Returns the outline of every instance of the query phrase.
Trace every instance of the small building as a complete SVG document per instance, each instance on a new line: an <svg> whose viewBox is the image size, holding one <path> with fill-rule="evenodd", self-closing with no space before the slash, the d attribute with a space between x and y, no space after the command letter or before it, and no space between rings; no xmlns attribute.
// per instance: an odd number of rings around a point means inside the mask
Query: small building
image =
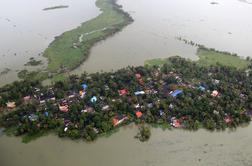
<svg viewBox="0 0 252 166"><path fill-rule="evenodd" d="M81 113L91 113L95 112L94 108L92 107L86 107L86 109L82 110L81 109Z"/></svg>
<svg viewBox="0 0 252 166"><path fill-rule="evenodd" d="M16 103L14 102L7 102L6 104L7 108L12 109L16 108Z"/></svg>
<svg viewBox="0 0 252 166"><path fill-rule="evenodd" d="M136 79L141 79L142 78L141 74L137 73L138 74L135 74Z"/></svg>
<svg viewBox="0 0 252 166"><path fill-rule="evenodd" d="M44 112L44 116L48 117L49 116L49 112L45 111L47 112Z"/></svg>
<svg viewBox="0 0 252 166"><path fill-rule="evenodd" d="M37 121L38 119L38 115L32 114L31 113L28 117L30 121Z"/></svg>
<svg viewBox="0 0 252 166"><path fill-rule="evenodd" d="M124 115L120 116L115 116L112 120L113 126L116 126L124 122L124 121L128 118Z"/></svg>
<svg viewBox="0 0 252 166"><path fill-rule="evenodd" d="M97 98L98 97L94 96L89 100L93 103L97 102Z"/></svg>
<svg viewBox="0 0 252 166"><path fill-rule="evenodd" d="M138 92L134 92L134 93L136 96L143 95L146 93L143 91L136 91Z"/></svg>
<svg viewBox="0 0 252 166"><path fill-rule="evenodd" d="M183 90L174 90L176 91L171 91L170 94L172 97L178 97L176 96L180 94L183 93Z"/></svg>
<svg viewBox="0 0 252 166"><path fill-rule="evenodd" d="M147 106L149 108L153 108L153 103L148 103Z"/></svg>
<svg viewBox="0 0 252 166"><path fill-rule="evenodd" d="M71 92L68 92L68 98L70 99L75 97L76 95L77 94L73 91L69 91Z"/></svg>
<svg viewBox="0 0 252 166"><path fill-rule="evenodd" d="M83 83L82 85L81 83L81 87L84 89L82 90L86 90L88 88L87 84Z"/></svg>
<svg viewBox="0 0 252 166"><path fill-rule="evenodd" d="M141 118L143 114L141 113L143 112L137 111L135 114L137 118Z"/></svg>
<svg viewBox="0 0 252 166"><path fill-rule="evenodd" d="M171 119L171 125L176 128L181 127L181 123L180 120L174 117Z"/></svg>
<svg viewBox="0 0 252 166"><path fill-rule="evenodd" d="M106 111L107 110L110 108L109 105L106 105L102 107L102 111Z"/></svg>
<svg viewBox="0 0 252 166"><path fill-rule="evenodd" d="M232 120L231 116L227 115L224 117L224 121L227 125L228 124L232 122Z"/></svg>
<svg viewBox="0 0 252 166"><path fill-rule="evenodd" d="M65 113L69 111L69 106L66 104L62 105L59 105L59 109L61 112L65 112Z"/></svg>
<svg viewBox="0 0 252 166"><path fill-rule="evenodd" d="M203 86L201 85L197 88L201 91L205 91L207 89Z"/></svg>
<svg viewBox="0 0 252 166"><path fill-rule="evenodd" d="M217 90L213 90L215 91L212 91L211 96L216 97L220 94L219 93Z"/></svg>
<svg viewBox="0 0 252 166"><path fill-rule="evenodd" d="M82 91L79 91L80 98L82 98L83 99L86 93L84 90L80 90Z"/></svg>
<svg viewBox="0 0 252 166"><path fill-rule="evenodd" d="M29 95L22 98L24 99L22 100L26 101L26 102L31 100L31 96Z"/></svg>
<svg viewBox="0 0 252 166"><path fill-rule="evenodd" d="M128 90L126 89L122 89L118 90L118 92L120 96L124 95L128 93Z"/></svg>

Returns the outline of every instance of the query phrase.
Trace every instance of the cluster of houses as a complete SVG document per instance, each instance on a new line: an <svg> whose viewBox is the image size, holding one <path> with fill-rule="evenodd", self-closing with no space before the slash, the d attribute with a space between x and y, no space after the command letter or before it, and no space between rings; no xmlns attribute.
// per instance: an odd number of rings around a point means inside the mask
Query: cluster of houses
<svg viewBox="0 0 252 166"><path fill-rule="evenodd" d="M56 100L53 88L50 88L45 92L43 94L39 88L34 88L34 95L28 95L23 97L24 102L28 102L31 100L35 100L42 105L49 101L54 103L58 106L59 112L66 113L70 111L70 107L71 103L76 102L80 100L85 98L88 90L88 85L84 83L81 84L81 88L78 93L73 91L69 91L67 97L60 100ZM131 94L137 96L154 94L158 94L160 90L154 88L152 78L147 78L146 84L140 73L136 73L135 78L141 89ZM168 75L162 74L158 71L153 73L154 79L159 77L163 78L168 77L174 77L180 86L181 87L185 86L197 89L203 92L205 91L210 93L212 97L217 97L221 94L216 90L210 91L202 84L196 87L188 83L183 82L182 78L174 72L170 72ZM162 91L171 96L175 98L179 95L183 93L183 88L179 88L172 91L168 90L166 83L161 79L157 79L162 86ZM106 111L110 109L110 106L107 104L102 102L104 97L91 96L90 101L91 103L95 104L99 102L102 111ZM170 125L176 128L181 127L184 120L186 120L186 116L178 119L175 117L170 117ZM129 118L125 115L117 115L112 118L112 122L113 126L117 126L121 124ZM134 105L135 109L135 117L139 119L143 117L144 113L141 110L142 106L139 104ZM127 88L117 90L119 96L129 95L130 97L131 93ZM96 111L93 107L89 106L85 106L81 111L81 113L92 113ZM13 109L16 107L16 103L14 101L10 101L6 103L7 109ZM223 120L227 123L232 123L232 118L227 114ZM35 121L39 118L34 114L30 114L28 118L32 121ZM154 103L147 103L147 108L152 108ZM164 113L164 110L158 110L161 117ZM65 131L68 131L67 125L69 124L69 120L65 122L66 126ZM219 84L220 80L214 80L214 84ZM169 106L170 110L174 107L172 103ZM49 116L47 111L45 116ZM109 89L108 85L105 89ZM115 101L118 99L114 99L111 101Z"/></svg>

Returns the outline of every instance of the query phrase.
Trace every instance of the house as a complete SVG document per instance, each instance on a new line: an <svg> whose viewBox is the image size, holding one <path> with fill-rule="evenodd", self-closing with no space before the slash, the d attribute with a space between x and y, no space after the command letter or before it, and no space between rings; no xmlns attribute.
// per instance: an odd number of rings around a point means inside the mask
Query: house
<svg viewBox="0 0 252 166"><path fill-rule="evenodd" d="M181 127L181 123L179 119L176 119L174 116L171 120L171 125L176 128Z"/></svg>
<svg viewBox="0 0 252 166"><path fill-rule="evenodd" d="M128 118L124 115L120 116L115 116L112 120L113 126L116 126L124 122L124 121Z"/></svg>
<svg viewBox="0 0 252 166"><path fill-rule="evenodd" d="M81 87L84 89L82 90L86 90L88 88L87 84L83 84L85 83L81 84Z"/></svg>
<svg viewBox="0 0 252 166"><path fill-rule="evenodd" d="M69 111L69 107L67 102L68 101L64 100L63 101L62 100L58 106L60 111L63 112L68 112Z"/></svg>
<svg viewBox="0 0 252 166"><path fill-rule="evenodd" d="M159 115L162 116L164 115L164 110L159 110Z"/></svg>
<svg viewBox="0 0 252 166"><path fill-rule="evenodd" d="M120 89L122 90L118 90L118 92L120 96L124 95L128 93L128 90L126 89Z"/></svg>
<svg viewBox="0 0 252 166"><path fill-rule="evenodd" d="M49 115L49 114L46 110L46 112L44 112L44 114L47 118Z"/></svg>
<svg viewBox="0 0 252 166"><path fill-rule="evenodd" d="M183 93L183 90L174 90L176 91L171 91L170 94L172 97L175 97L180 94Z"/></svg>
<svg viewBox="0 0 252 166"><path fill-rule="evenodd" d="M31 100L31 96L30 95L23 97L24 102L25 101L27 101Z"/></svg>
<svg viewBox="0 0 252 166"><path fill-rule="evenodd" d="M138 74L135 74L136 79L138 80L142 78L141 74L137 73Z"/></svg>
<svg viewBox="0 0 252 166"><path fill-rule="evenodd" d="M100 131L96 128L93 128L93 130L97 135L99 132Z"/></svg>
<svg viewBox="0 0 252 166"><path fill-rule="evenodd" d="M7 108L12 109L16 108L16 103L14 102L7 102L6 104Z"/></svg>
<svg viewBox="0 0 252 166"><path fill-rule="evenodd" d="M48 101L55 101L57 99L53 96L50 96L48 99Z"/></svg>
<svg viewBox="0 0 252 166"><path fill-rule="evenodd" d="M75 97L76 95L76 93L72 91L68 92L68 98L70 99Z"/></svg>
<svg viewBox="0 0 252 166"><path fill-rule="evenodd" d="M169 105L170 110L171 109L175 108L174 107L174 106L171 102Z"/></svg>
<svg viewBox="0 0 252 166"><path fill-rule="evenodd" d="M110 90L109 86L107 85L104 86L106 91Z"/></svg>
<svg viewBox="0 0 252 166"><path fill-rule="evenodd" d="M200 87L199 85L198 89L201 91L205 91L207 89L205 87L201 85Z"/></svg>
<svg viewBox="0 0 252 166"><path fill-rule="evenodd" d="M148 103L147 106L149 108L153 108L153 103Z"/></svg>
<svg viewBox="0 0 252 166"><path fill-rule="evenodd" d="M109 105L104 106L102 107L102 111L105 111L109 109Z"/></svg>
<svg viewBox="0 0 252 166"><path fill-rule="evenodd" d="M92 107L86 107L86 109L85 110L81 110L81 113L91 113L95 112L94 108Z"/></svg>
<svg viewBox="0 0 252 166"><path fill-rule="evenodd" d="M41 99L39 102L41 103L39 104L44 104L46 102L45 99Z"/></svg>
<svg viewBox="0 0 252 166"><path fill-rule="evenodd" d="M89 100L93 103L95 103L97 101L97 97L95 96L94 96Z"/></svg>
<svg viewBox="0 0 252 166"><path fill-rule="evenodd" d="M232 120L231 116L227 115L224 117L224 121L227 125L228 124L232 122Z"/></svg>
<svg viewBox="0 0 252 166"><path fill-rule="evenodd" d="M34 121L38 120L38 115L32 114L28 116L28 117L30 121Z"/></svg>
<svg viewBox="0 0 252 166"><path fill-rule="evenodd" d="M134 92L135 96L142 95L146 94L145 93L144 91L136 91L138 92Z"/></svg>
<svg viewBox="0 0 252 166"><path fill-rule="evenodd" d="M220 94L219 93L217 90L213 90L215 91L212 91L211 96L216 97Z"/></svg>
<svg viewBox="0 0 252 166"><path fill-rule="evenodd" d="M135 113L135 114L137 118L143 117L142 116L142 112L138 111Z"/></svg>
<svg viewBox="0 0 252 166"><path fill-rule="evenodd" d="M220 80L214 79L211 81L215 84L219 84L220 82Z"/></svg>
<svg viewBox="0 0 252 166"><path fill-rule="evenodd" d="M81 98L85 98L84 97L86 93L84 90L81 90L80 92L79 90L79 94Z"/></svg>
<svg viewBox="0 0 252 166"><path fill-rule="evenodd" d="M135 108L140 108L140 104L139 103L135 105Z"/></svg>

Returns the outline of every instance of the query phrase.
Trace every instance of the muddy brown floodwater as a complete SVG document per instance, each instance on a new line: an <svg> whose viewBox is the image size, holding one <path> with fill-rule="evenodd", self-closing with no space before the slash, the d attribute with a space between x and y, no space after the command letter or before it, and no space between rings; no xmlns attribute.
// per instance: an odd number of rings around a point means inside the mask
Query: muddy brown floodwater
<svg viewBox="0 0 252 166"><path fill-rule="evenodd" d="M107 138L99 138L95 143L86 143L82 141L73 141L66 139L62 139L52 135L43 137L28 144L22 144L20 139L12 137L8 137L4 136L0 137L0 165L3 166L53 166L67 166L71 165L80 166L84 165L93 166L113 166L117 165L124 166L165 166L170 165L185 166L183 165L192 166L251 166L252 162L252 147L251 143L252 137L252 126L241 128L233 132L228 131L222 132L209 132L203 129L196 132L191 132L182 130L164 131L160 129L152 129L152 134L151 138L148 142L142 143L133 137L137 134L137 126L131 125L121 129L120 131Z"/></svg>

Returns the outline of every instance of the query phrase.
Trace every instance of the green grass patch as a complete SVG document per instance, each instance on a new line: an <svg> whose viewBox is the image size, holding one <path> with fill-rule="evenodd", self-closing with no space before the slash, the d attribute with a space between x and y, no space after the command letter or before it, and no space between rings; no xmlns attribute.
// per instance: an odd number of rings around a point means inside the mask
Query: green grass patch
<svg viewBox="0 0 252 166"><path fill-rule="evenodd" d="M212 65L216 65L221 64L219 65L234 67L240 69L246 68L250 63L250 61L243 59L242 59L238 56L233 55L226 53L204 48L198 48L197 53L197 54L199 57L198 63L201 65L208 66Z"/></svg>
<svg viewBox="0 0 252 166"><path fill-rule="evenodd" d="M164 64L169 60L166 59L156 58L158 59L154 59L146 60L144 63L144 65L147 66L162 65Z"/></svg>
<svg viewBox="0 0 252 166"><path fill-rule="evenodd" d="M234 67L238 69L243 69L248 67L248 65L252 62L249 60L243 59L240 57L239 56L228 53L206 48L205 47L203 48L198 48L197 50L197 54L199 57L198 64L204 66L216 65L220 65ZM144 62L145 66L147 66L162 65L166 63L169 63L169 60L166 58L162 59L160 58L156 58L158 59L153 59L147 60Z"/></svg>
<svg viewBox="0 0 252 166"><path fill-rule="evenodd" d="M86 59L89 54L90 48L96 43L117 32L127 25L133 21L131 17L126 13L122 10L120 8L115 2L115 0L96 0L96 6L101 9L102 13L97 17L91 20L84 23L80 26L75 29L68 31L57 37L55 39L44 52L44 56L49 59L48 70L51 72L59 72L62 68L66 68L71 70L79 66Z"/></svg>

